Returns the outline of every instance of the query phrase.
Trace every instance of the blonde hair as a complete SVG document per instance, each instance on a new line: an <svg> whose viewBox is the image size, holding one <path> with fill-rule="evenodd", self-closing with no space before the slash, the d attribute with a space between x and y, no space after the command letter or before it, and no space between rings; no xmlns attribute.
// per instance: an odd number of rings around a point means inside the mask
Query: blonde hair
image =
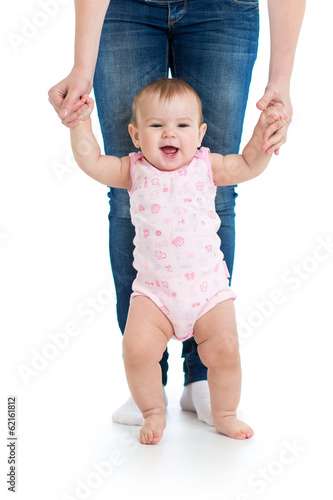
<svg viewBox="0 0 333 500"><path fill-rule="evenodd" d="M137 124L137 117L140 100L147 95L157 94L160 99L171 100L175 96L185 95L191 92L196 97L199 110L200 125L203 123L202 106L201 100L195 90L188 84L184 81L176 78L162 78L151 82L142 88L134 98L132 106L132 113L131 123L136 126Z"/></svg>

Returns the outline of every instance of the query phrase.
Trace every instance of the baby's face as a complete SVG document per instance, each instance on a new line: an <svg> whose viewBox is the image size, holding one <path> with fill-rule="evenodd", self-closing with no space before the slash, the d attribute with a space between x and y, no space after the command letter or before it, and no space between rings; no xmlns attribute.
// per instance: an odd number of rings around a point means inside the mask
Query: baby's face
<svg viewBox="0 0 333 500"><path fill-rule="evenodd" d="M137 126L130 124L129 129L134 145L141 150L146 160L158 169L168 171L175 170L183 167L192 159L201 143L206 130L206 124L200 124L199 108L195 95L188 93L180 96L176 95L171 100L161 100L158 95L148 95L141 98L137 115Z"/></svg>

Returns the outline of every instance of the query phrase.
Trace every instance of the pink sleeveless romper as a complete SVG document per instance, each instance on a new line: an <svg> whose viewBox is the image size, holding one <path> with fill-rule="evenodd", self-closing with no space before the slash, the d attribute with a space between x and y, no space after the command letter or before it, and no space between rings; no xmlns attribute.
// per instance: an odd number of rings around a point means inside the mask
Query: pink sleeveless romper
<svg viewBox="0 0 333 500"><path fill-rule="evenodd" d="M140 295L145 296L152 300L169 319L174 329L174 338L182 341L192 336L195 321L223 300L237 298L229 286L229 275L223 254L220 249L220 239L216 233L220 225L220 220L215 210L215 201L216 187L213 182L208 148L201 148L187 165L175 171L161 171L147 162L142 153L130 153L132 186L130 191L131 215L136 232L134 243L134 267L138 272L133 284L133 292L131 298Z"/></svg>

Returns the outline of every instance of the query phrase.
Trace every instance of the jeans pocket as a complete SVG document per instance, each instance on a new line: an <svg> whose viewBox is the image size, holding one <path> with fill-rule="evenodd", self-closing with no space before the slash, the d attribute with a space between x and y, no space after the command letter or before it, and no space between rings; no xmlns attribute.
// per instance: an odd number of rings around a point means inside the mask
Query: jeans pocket
<svg viewBox="0 0 333 500"><path fill-rule="evenodd" d="M144 0L145 3L161 4L165 5L169 3L177 3L185 1L183 0Z"/></svg>
<svg viewBox="0 0 333 500"><path fill-rule="evenodd" d="M248 0L231 0L232 3L243 6L249 6L256 7L258 10L259 6L259 0L258 1Z"/></svg>

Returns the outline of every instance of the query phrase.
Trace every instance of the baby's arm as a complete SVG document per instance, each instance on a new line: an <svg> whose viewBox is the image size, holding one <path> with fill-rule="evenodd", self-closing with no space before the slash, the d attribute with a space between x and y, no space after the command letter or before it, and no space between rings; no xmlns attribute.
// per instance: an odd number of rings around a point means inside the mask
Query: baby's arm
<svg viewBox="0 0 333 500"><path fill-rule="evenodd" d="M108 186L120 188L130 189L131 185L130 170L130 157L119 158L114 156L105 155L101 155L101 150L93 134L90 115L94 105L92 99L84 96L82 100L86 102L87 107L86 110L82 109L78 125L74 128L70 128L71 142L72 148L75 159L80 168L88 175L99 182Z"/></svg>
<svg viewBox="0 0 333 500"><path fill-rule="evenodd" d="M238 184L256 177L264 171L270 160L276 144L281 143L281 138L279 135L279 127L286 118L285 110L281 104L277 104L268 108L261 113L259 120L254 130L252 137L249 142L245 147L242 154L232 154L224 156L212 153L210 156L215 185L229 185Z"/></svg>

